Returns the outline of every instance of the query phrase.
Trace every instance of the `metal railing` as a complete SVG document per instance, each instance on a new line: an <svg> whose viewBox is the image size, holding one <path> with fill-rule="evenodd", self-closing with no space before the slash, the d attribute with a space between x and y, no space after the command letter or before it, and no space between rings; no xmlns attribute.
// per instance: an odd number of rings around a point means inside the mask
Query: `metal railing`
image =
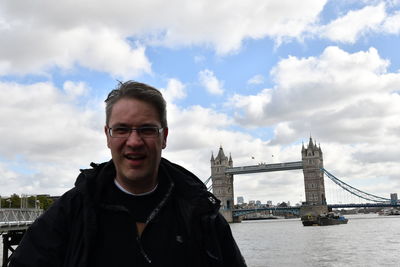
<svg viewBox="0 0 400 267"><path fill-rule="evenodd" d="M12 230L20 230L28 228L44 211L41 209L30 209L26 208L22 209L16 209L10 208L12 209L0 209L0 232Z"/></svg>

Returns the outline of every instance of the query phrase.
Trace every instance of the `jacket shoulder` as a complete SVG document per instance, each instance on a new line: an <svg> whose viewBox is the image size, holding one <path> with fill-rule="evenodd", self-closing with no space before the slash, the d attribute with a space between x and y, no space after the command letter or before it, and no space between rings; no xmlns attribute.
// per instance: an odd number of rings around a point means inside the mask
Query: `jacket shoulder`
<svg viewBox="0 0 400 267"><path fill-rule="evenodd" d="M94 178L99 173L101 169L103 169L105 165L109 164L109 162L104 162L99 164L97 163L91 162L90 165L93 168L81 169L80 168L80 173L76 179L74 185L77 186L89 180Z"/></svg>

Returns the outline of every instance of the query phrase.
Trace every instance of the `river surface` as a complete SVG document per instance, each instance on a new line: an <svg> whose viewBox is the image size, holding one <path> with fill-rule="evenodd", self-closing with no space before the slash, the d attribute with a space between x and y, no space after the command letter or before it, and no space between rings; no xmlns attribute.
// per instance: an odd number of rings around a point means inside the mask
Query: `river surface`
<svg viewBox="0 0 400 267"><path fill-rule="evenodd" d="M400 266L400 216L379 216L375 214L351 215L344 216L349 219L348 224L343 225L303 227L299 219L284 219L257 221L247 221L236 224L231 224L233 234L249 267L308 266L328 267L335 266Z"/></svg>
<svg viewBox="0 0 400 267"><path fill-rule="evenodd" d="M346 216L349 220L348 224L343 225L304 227L299 219L284 219L257 221L247 221L231 225L233 234L249 267L268 267L291 266L300 267L304 266L313 267L349 266L353 267L378 266L400 266L400 216L379 216L374 214L366 215L350 215ZM2 254L2 239L0 249L0 265Z"/></svg>

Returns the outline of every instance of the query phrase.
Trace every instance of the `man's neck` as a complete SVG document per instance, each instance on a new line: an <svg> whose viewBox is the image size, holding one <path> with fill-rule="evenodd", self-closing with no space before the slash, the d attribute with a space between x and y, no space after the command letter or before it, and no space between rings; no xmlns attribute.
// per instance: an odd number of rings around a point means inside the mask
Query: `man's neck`
<svg viewBox="0 0 400 267"><path fill-rule="evenodd" d="M157 189L158 183L155 183L155 185L151 187L150 186L148 190L144 189L140 190L130 190L126 188L121 184L120 184L116 178L114 180L115 185L122 191L127 194L129 194L135 196L143 196L148 195L152 193Z"/></svg>

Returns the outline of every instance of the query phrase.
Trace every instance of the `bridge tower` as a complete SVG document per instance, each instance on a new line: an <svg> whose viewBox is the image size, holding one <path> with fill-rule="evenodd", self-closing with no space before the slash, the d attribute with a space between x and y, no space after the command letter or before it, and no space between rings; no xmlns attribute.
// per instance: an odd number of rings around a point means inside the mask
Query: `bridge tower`
<svg viewBox="0 0 400 267"><path fill-rule="evenodd" d="M302 156L303 170L305 191L306 203L303 203L303 212L300 213L312 213L316 215L327 212L327 207L325 190L324 179L324 174L321 168L323 168L323 154L320 146L317 146L310 137L309 143L307 147L302 146Z"/></svg>
<svg viewBox="0 0 400 267"><path fill-rule="evenodd" d="M212 153L211 160L211 174L212 186L213 194L221 201L221 205L220 212L225 218L228 222L233 222L232 210L234 205L233 180L233 174L225 174L225 169L234 165L230 154L229 159L225 155L222 146L220 146L218 154L215 159Z"/></svg>

